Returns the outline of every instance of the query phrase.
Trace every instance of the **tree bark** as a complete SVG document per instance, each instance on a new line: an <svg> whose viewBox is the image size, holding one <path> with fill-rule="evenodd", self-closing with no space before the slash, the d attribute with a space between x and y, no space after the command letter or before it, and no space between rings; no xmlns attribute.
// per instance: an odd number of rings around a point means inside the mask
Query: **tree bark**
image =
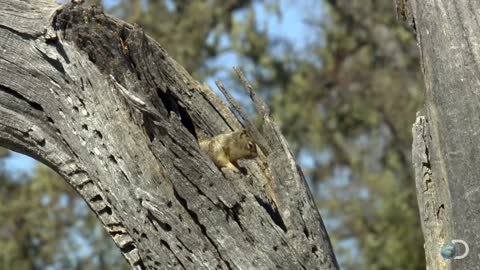
<svg viewBox="0 0 480 270"><path fill-rule="evenodd" d="M404 3L403 17L407 19L416 31L426 89L425 94L425 112L419 114L413 128L413 157L421 219L425 240L425 250L427 261L427 269L479 269L480 239L480 135L480 105L479 101L480 69L480 2L471 0L396 0ZM470 246L470 253L465 259L447 260L440 255L441 247L453 240L463 240ZM465 253L464 245L456 244L457 256Z"/></svg>
<svg viewBox="0 0 480 270"><path fill-rule="evenodd" d="M203 136L211 136L241 128L240 124L228 107L208 86L198 83L155 42L138 28L104 14L99 9L75 4L58 5L52 0L0 0L0 145L31 156L53 168L82 196L101 221L133 269L339 269L325 228L302 174L277 126L266 115L261 140L265 156L239 164L247 169L245 174L221 172L198 146L198 139ZM267 183L271 183L278 205L278 209L266 193Z"/></svg>

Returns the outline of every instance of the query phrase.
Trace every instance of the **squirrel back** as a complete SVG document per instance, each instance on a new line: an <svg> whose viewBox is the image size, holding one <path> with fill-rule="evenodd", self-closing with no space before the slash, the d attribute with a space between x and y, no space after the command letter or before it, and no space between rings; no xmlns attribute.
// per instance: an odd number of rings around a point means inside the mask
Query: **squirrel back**
<svg viewBox="0 0 480 270"><path fill-rule="evenodd" d="M218 167L230 167L232 163L236 165L236 161L240 159L253 159L257 157L257 147L252 137L248 134L247 130L243 129L242 130L224 134L221 134L210 139L201 140L199 143L203 151L207 153L213 161Z"/></svg>

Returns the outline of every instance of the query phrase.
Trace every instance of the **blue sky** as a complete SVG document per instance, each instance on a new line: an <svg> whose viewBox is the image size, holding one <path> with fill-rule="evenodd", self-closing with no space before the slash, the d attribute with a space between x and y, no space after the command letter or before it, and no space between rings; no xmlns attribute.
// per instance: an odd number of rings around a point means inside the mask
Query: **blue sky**
<svg viewBox="0 0 480 270"><path fill-rule="evenodd" d="M5 164L5 168L8 173L17 176L23 173L29 173L29 174L33 173L34 166L37 162L37 161L27 156L11 151L11 155L6 159Z"/></svg>

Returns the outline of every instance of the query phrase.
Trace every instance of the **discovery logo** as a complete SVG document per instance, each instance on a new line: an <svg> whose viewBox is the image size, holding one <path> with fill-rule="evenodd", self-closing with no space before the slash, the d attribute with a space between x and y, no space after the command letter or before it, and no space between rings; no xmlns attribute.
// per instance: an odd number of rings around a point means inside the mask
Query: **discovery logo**
<svg viewBox="0 0 480 270"><path fill-rule="evenodd" d="M443 258L450 260L454 259L456 260L463 259L468 255L469 251L469 247L467 243L465 241L457 239L451 240L451 244L446 244L442 247L440 252ZM459 244L463 245L464 249L464 253L460 255L456 255L457 251L456 249L455 244Z"/></svg>

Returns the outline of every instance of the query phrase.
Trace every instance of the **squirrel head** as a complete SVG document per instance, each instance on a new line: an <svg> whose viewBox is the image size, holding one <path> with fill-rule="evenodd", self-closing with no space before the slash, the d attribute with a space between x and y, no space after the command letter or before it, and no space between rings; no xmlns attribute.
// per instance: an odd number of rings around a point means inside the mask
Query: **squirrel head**
<svg viewBox="0 0 480 270"><path fill-rule="evenodd" d="M253 139L248 133L246 129L242 129L239 134L238 137L239 135L237 142L236 142L239 147L238 148L238 153L236 153L236 157L237 155L240 160L240 158L247 159L252 159L257 157L257 147Z"/></svg>

